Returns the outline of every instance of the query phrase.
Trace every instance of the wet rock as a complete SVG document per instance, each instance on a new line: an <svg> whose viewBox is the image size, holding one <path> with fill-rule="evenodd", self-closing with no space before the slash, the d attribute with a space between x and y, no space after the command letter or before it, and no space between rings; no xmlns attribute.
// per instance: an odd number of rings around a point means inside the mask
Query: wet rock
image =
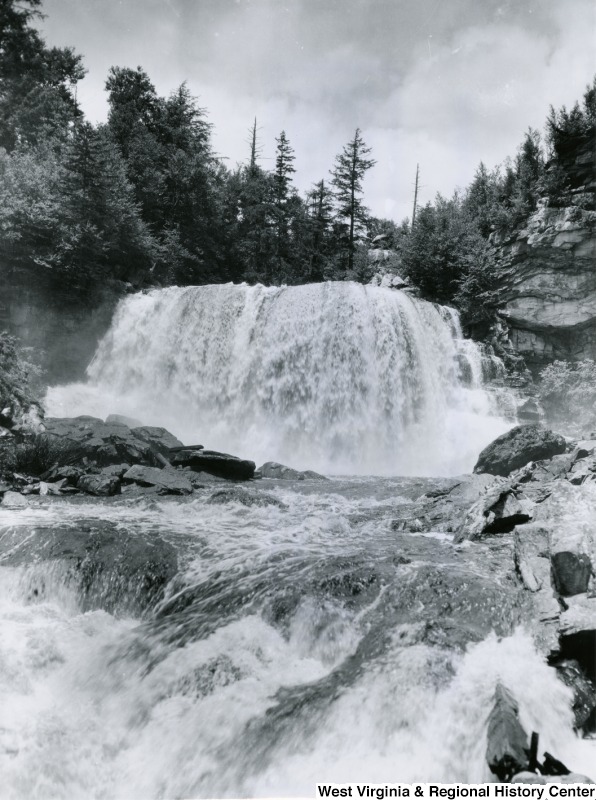
<svg viewBox="0 0 596 800"><path fill-rule="evenodd" d="M560 614L560 633L562 637L567 637L582 633L586 633L593 637L596 635L596 597L591 597L585 594L583 595L566 599L567 609Z"/></svg>
<svg viewBox="0 0 596 800"><path fill-rule="evenodd" d="M516 568L526 589L532 592L537 592L543 588L550 589L551 570L549 544L550 540L550 529L538 523L528 523L514 530L514 556Z"/></svg>
<svg viewBox="0 0 596 800"><path fill-rule="evenodd" d="M566 449L566 440L560 435L536 425L523 425L514 428L496 439L481 452L477 463L474 469L475 473L487 472L494 475L507 476L514 471L522 467L529 462L552 458L553 456L565 453Z"/></svg>
<svg viewBox="0 0 596 800"><path fill-rule="evenodd" d="M76 445L81 459L86 457L100 465L119 464L123 462L152 464L155 460L152 449L148 442L123 425L113 424L108 425L99 419L87 415L74 418L48 418L44 419L45 434L49 436L62 437Z"/></svg>
<svg viewBox="0 0 596 800"><path fill-rule="evenodd" d="M111 522L85 520L78 523L48 527L22 527L0 536L0 563L11 566L29 566L29 585L32 598L41 599L57 585L64 585L74 590L83 611L100 608L110 612L139 612L151 607L163 597L165 587L177 571L177 558L175 549L158 536L146 537L132 534Z"/></svg>
<svg viewBox="0 0 596 800"><path fill-rule="evenodd" d="M188 450L184 449L174 453L171 459L172 466L189 467L196 471L203 471L219 477L235 480L248 480L254 477L255 469L255 462L241 459L234 456L214 451L200 450Z"/></svg>
<svg viewBox="0 0 596 800"><path fill-rule="evenodd" d="M77 483L78 489L87 493L98 496L112 496L120 492L120 479L116 477L102 474L97 475L91 474L80 477Z"/></svg>
<svg viewBox="0 0 596 800"><path fill-rule="evenodd" d="M524 784L546 784L547 780L545 777L529 771L522 771L512 777L511 782L513 784L521 783Z"/></svg>
<svg viewBox="0 0 596 800"><path fill-rule="evenodd" d="M587 592L592 572L592 566L589 556L582 550L584 546L584 537L580 534L569 534L556 543L551 554L551 562L555 586L560 596L567 597Z"/></svg>
<svg viewBox="0 0 596 800"><path fill-rule="evenodd" d="M123 415L117 414L109 414L105 420L106 424L110 425L112 424L123 425L129 428L135 428L144 426L142 422L134 418Z"/></svg>
<svg viewBox="0 0 596 800"><path fill-rule="evenodd" d="M459 543L465 540L473 540L484 534L499 533L512 531L515 526L529 521L533 514L533 503L522 495L512 488L511 484L505 483L488 490L486 494L471 506L455 536L454 543Z"/></svg>
<svg viewBox="0 0 596 800"><path fill-rule="evenodd" d="M141 486L150 487L152 486L157 487L160 493L183 494L190 494L193 490L191 483L183 473L170 468L161 469L139 465L134 465L124 473L123 478L124 482L133 482Z"/></svg>
<svg viewBox="0 0 596 800"><path fill-rule="evenodd" d="M527 770L528 764L528 756L526 751L528 747L528 737L519 720L519 709L517 703L510 692L500 683L496 686L493 704L488 720L486 760L490 769L502 782L509 782L514 775Z"/></svg>
<svg viewBox="0 0 596 800"><path fill-rule="evenodd" d="M272 506L276 506L282 509L287 509L287 505L273 495L265 492L249 492L238 487L220 489L212 494L207 501L210 504L224 504L236 502L246 506L257 506L261 507Z"/></svg>
<svg viewBox="0 0 596 800"><path fill-rule="evenodd" d="M556 667L558 677L574 692L573 708L576 729L585 729L596 709L596 687L585 675L579 662L574 659L563 659L553 665Z"/></svg>
<svg viewBox="0 0 596 800"><path fill-rule="evenodd" d="M45 472L40 476L42 480L50 482L65 480L68 485L75 486L81 476L85 475L85 470L79 467L68 465L66 466L56 466Z"/></svg>
<svg viewBox="0 0 596 800"><path fill-rule="evenodd" d="M151 426L139 426L132 429L133 435L139 438L148 444L153 452L158 453L164 457L168 457L172 448L183 447L183 443L165 429L166 428Z"/></svg>
<svg viewBox="0 0 596 800"><path fill-rule="evenodd" d="M105 475L122 478L125 473L130 469L131 465L122 463L124 464L119 464L109 465L101 468L101 473Z"/></svg>
<svg viewBox="0 0 596 800"><path fill-rule="evenodd" d="M23 496L21 493L9 490L4 493L2 500L2 506L8 508L17 508L22 507L30 505L27 497Z"/></svg>
<svg viewBox="0 0 596 800"><path fill-rule="evenodd" d="M302 471L296 470L282 464L275 462L265 462L257 471L262 478L266 478L288 480L302 480L306 479L317 480L329 480L326 477L310 470Z"/></svg>

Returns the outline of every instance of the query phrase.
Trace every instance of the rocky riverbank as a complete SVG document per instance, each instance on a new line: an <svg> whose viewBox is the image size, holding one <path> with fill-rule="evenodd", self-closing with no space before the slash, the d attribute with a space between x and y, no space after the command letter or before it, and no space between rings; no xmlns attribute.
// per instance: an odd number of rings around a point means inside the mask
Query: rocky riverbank
<svg viewBox="0 0 596 800"><path fill-rule="evenodd" d="M596 510L596 440L573 442L533 425L516 428L500 437L481 454L474 474L451 479L399 479L400 504L367 508L348 518L349 526L370 528L372 536L382 535L400 554L371 566L351 560L333 565L333 576L324 578L331 598L344 598L357 607L383 595L383 588L393 584L395 569L405 571L395 590L394 624L419 626L414 640L457 650L484 639L492 631L506 637L519 624L530 630L538 648L574 693L575 727L586 737L596 734L596 605L594 571L596 547L592 521ZM116 614L131 613L151 618L160 604L160 619L177 619L207 602L193 585L171 592L181 568L179 552L162 532L126 531L108 520L86 519L86 503L118 503L168 495L186 504L195 497L209 505L271 508L273 513L287 513L287 504L274 490L286 484L303 492L338 491L338 481L269 462L256 471L254 462L180 442L165 429L138 425L135 420L81 418L44 420L44 428L19 442L5 443L0 509L22 511L65 503L78 509L70 523L12 527L0 536L0 565L40 570L40 577L30 582L31 597L42 598L49 586L44 564L52 564L52 581L65 582L76 595L81 609L101 608ZM507 737L501 742L489 741L488 761L498 776L515 755L514 772L529 767ZM299 597L291 592L273 604L269 612L280 623L294 609ZM493 578L481 577L475 562L492 563ZM30 467L29 472L7 468L11 456ZM194 636L186 621L175 636ZM349 663L342 680L352 680ZM444 535L448 550L435 542ZM511 710L514 704L496 704ZM519 741L519 730L510 741Z"/></svg>

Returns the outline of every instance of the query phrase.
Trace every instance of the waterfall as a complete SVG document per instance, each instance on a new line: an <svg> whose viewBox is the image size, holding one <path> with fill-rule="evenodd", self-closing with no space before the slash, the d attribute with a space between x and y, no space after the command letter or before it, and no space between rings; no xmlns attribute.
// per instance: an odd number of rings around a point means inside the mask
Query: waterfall
<svg viewBox="0 0 596 800"><path fill-rule="evenodd" d="M330 282L292 287L267 287L230 284L155 290L130 296L120 302L111 326L88 369L88 383L50 388L46 401L47 412L54 416L129 414L148 424L161 424L186 441L229 452L257 461L276 460L297 467L339 474L454 474L471 469L480 449L509 426L482 385L479 350L474 343L463 341L456 312L415 298L402 291L347 282ZM472 382L462 379L461 359L468 360Z"/></svg>

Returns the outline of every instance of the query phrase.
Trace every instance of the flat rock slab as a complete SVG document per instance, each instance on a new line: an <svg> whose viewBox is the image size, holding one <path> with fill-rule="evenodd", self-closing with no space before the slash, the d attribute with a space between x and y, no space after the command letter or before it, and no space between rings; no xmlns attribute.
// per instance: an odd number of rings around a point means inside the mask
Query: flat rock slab
<svg viewBox="0 0 596 800"><path fill-rule="evenodd" d="M199 450L193 451L181 450L173 454L171 461L173 466L189 467L193 470L206 472L216 476L234 480L248 480L254 477L256 464L252 461L244 460L234 456L214 451Z"/></svg>
<svg viewBox="0 0 596 800"><path fill-rule="evenodd" d="M113 464L130 463L139 463L151 465L157 463L155 454L167 454L170 447L181 443L165 429L143 426L131 430L126 425L113 423L108 424L97 418L89 416L81 416L73 418L46 418L44 421L45 435L63 438L76 446L80 459L86 458L102 466Z"/></svg>
<svg viewBox="0 0 596 800"><path fill-rule="evenodd" d="M474 470L475 473L487 473L506 477L529 462L549 459L556 455L564 454L567 446L564 437L537 425L525 425L515 427L496 439L481 452Z"/></svg>
<svg viewBox="0 0 596 800"><path fill-rule="evenodd" d="M185 494L190 494L193 490L191 482L183 473L176 470L167 468L161 469L139 465L134 465L124 473L123 478L124 482L133 482L141 486L150 487L157 487L162 493Z"/></svg>

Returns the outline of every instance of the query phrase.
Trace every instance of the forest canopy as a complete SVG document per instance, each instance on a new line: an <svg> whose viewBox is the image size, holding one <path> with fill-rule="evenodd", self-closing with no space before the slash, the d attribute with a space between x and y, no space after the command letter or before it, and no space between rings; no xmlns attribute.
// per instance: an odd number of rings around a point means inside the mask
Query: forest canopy
<svg viewBox="0 0 596 800"><path fill-rule="evenodd" d="M361 130L356 128L328 171L302 196L293 183L296 164L290 132L279 131L272 168L262 166L258 120L250 123L245 162L231 167L214 152L208 114L184 83L161 97L144 68L111 67L105 82L110 111L106 124L92 125L85 118L76 98L76 85L85 75L82 57L71 48L48 48L35 27L42 0L0 0L0 262L4 271L43 275L44 280L93 297L94 287L107 281L121 281L134 287L197 284L232 281L272 284L352 279L367 282L378 267L369 257L370 248L383 250L384 268L402 272L427 298L459 307L472 320L485 314L483 301L494 289L494 264L489 238L495 230L514 230L535 210L540 198L552 205L574 204L591 211L590 201L577 194L567 167L572 148L594 138L596 82L572 109L551 109L544 137L530 128L514 157L492 171L481 163L471 184L448 198L440 196L416 210L414 221L377 219L366 208L362 179L377 164ZM405 164L403 174L413 174L412 164Z"/></svg>

